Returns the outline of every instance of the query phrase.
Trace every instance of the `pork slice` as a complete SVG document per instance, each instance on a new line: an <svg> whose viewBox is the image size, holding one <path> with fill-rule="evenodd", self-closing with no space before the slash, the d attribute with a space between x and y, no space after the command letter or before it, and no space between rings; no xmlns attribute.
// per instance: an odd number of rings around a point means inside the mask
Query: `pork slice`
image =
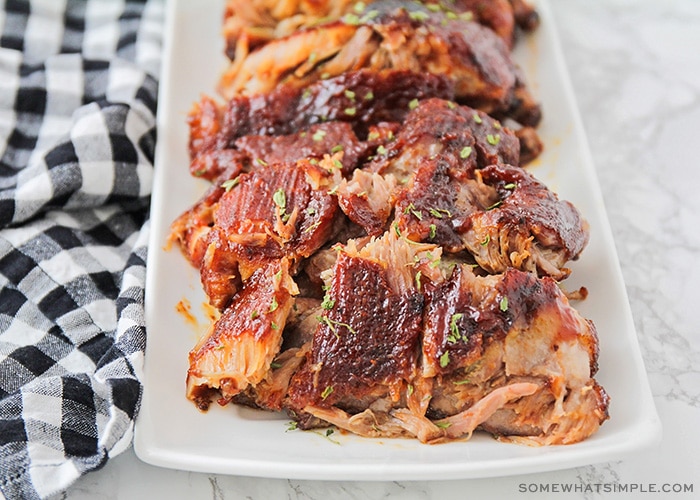
<svg viewBox="0 0 700 500"><path fill-rule="evenodd" d="M235 396L248 388L261 382L269 372L271 363L279 351L286 320L294 301L293 297L297 292L296 286L289 273L289 264L284 260L278 260L258 269L242 287L208 333L202 337L189 354L189 368L187 374L187 397L202 410L206 410L214 398L221 404L226 404Z"/></svg>

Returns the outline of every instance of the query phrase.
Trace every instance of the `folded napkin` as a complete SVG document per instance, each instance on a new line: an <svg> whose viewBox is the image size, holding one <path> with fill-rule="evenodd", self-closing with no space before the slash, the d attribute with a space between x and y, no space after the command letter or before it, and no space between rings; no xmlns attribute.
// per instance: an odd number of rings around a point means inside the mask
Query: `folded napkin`
<svg viewBox="0 0 700 500"><path fill-rule="evenodd" d="M144 319L144 292L150 194L156 136L155 118L164 6L161 0L138 1L0 0L0 207L0 491L8 498L43 498L63 491L81 475L96 469L129 446L141 395L141 376L146 338Z"/></svg>

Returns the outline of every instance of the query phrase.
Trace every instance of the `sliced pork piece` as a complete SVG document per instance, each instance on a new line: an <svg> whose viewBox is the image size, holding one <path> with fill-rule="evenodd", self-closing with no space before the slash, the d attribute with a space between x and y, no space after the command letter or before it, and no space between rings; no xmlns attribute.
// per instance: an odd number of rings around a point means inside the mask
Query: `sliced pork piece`
<svg viewBox="0 0 700 500"><path fill-rule="evenodd" d="M239 138L235 143L236 148L259 163L289 163L304 159L320 160L326 155L341 153L338 160L341 166L340 170L344 176L350 174L360 162L369 155L369 145L358 140L350 125L345 122L328 122L312 126L295 134L279 136L250 135Z"/></svg>
<svg viewBox="0 0 700 500"><path fill-rule="evenodd" d="M189 367L187 375L187 397L202 410L206 410L213 399L218 399L219 404L225 405L235 396L250 386L260 383L269 374L272 361L279 351L286 319L292 307L297 288L290 275L287 260L273 261L259 269L248 279L207 335L201 339L189 354Z"/></svg>
<svg viewBox="0 0 700 500"><path fill-rule="evenodd" d="M415 102L393 139L386 142L366 168L385 175L393 174L399 182L407 182L423 160L438 160L447 164L455 176L460 175L466 178L472 178L474 169L497 163L519 164L519 141L515 133L484 113L466 106L461 106L447 100L434 98Z"/></svg>
<svg viewBox="0 0 700 500"><path fill-rule="evenodd" d="M519 71L513 62L507 44L491 30L475 22L440 9L429 9L417 2L378 1L372 4L371 9L362 15L344 16L342 20L309 28L272 41L236 60L221 78L221 92L228 99L240 94L251 95L271 92L281 83L299 86L364 68L374 71L389 69L446 75L454 85L456 99L486 112L518 116L524 125L536 125L539 118L539 108L525 88ZM525 112L522 107L537 108Z"/></svg>
<svg viewBox="0 0 700 500"><path fill-rule="evenodd" d="M339 19L344 15L355 16L358 20L372 13L374 8L372 1L358 2L354 0L285 0L281 2L269 0L227 0L223 30L226 43L226 52L232 60L243 50L250 50L275 39L284 37L298 30L315 26L321 23ZM440 10L451 16L458 16L463 19L473 19L490 28L510 46L514 41L516 34L515 25L526 31L530 31L536 27L538 18L533 8L521 0L457 0L449 2L433 0L424 2L430 10Z"/></svg>
<svg viewBox="0 0 700 500"><path fill-rule="evenodd" d="M346 73L326 80L317 81L305 88L289 84L281 84L268 93L250 96L235 96L213 114L208 103L212 98L203 97L201 103L193 106L189 120L195 136L208 138L190 142L190 155L195 157L210 148L224 149L234 147L236 139L248 135L281 135L298 133L312 125L330 121L341 121L350 123L358 137L362 140L366 138L371 126L384 122L401 122L410 110L410 103L432 97L452 99L454 95L453 86L445 76L390 70L372 71L363 70ZM220 120L215 125L201 126L214 119ZM216 135L208 137L208 131ZM209 113L204 118L200 113Z"/></svg>
<svg viewBox="0 0 700 500"><path fill-rule="evenodd" d="M313 408L336 405L345 410L361 411L371 405L399 404L409 382L415 377L419 352L423 301L416 278L426 254L432 251L439 255L439 250L431 245L413 244L390 232L358 249L351 241L344 249L339 250L337 260L332 270L327 293L322 305L323 309L305 365L294 377L291 385L289 406L295 415L306 413L314 414ZM425 265L426 280L430 273Z"/></svg>
<svg viewBox="0 0 700 500"><path fill-rule="evenodd" d="M334 223L338 209L336 198L329 194L339 179L321 166L325 163L334 165L332 158L326 158L317 166L305 160L292 164L265 165L219 186L225 191L210 209L211 221L207 229L195 233L201 240L188 243L187 248L195 248L202 255L200 260L192 263L199 265L204 289L214 307L223 308L244 281L257 269L272 261L287 258L295 270L299 259L310 256L328 240L334 230Z"/></svg>
<svg viewBox="0 0 700 500"><path fill-rule="evenodd" d="M553 280L511 269L502 275L476 277L468 266L460 266L444 283L428 285L424 321L423 358L423 377L437 377L427 415L455 431L461 425L473 430L473 421L462 421L484 398L503 387L518 387L526 392L499 401L477 425L500 436L516 436L535 444L557 444L581 441L591 435L607 418L608 397L592 377L597 369L598 342L595 328L574 309Z"/></svg>
<svg viewBox="0 0 700 500"><path fill-rule="evenodd" d="M393 209L394 199L397 186L394 176L390 174L382 176L376 173L359 169L354 171L351 179L342 181L338 188L337 193L339 205L343 212L355 223L364 229L367 235L378 236L385 232Z"/></svg>
<svg viewBox="0 0 700 500"><path fill-rule="evenodd" d="M470 215L466 233L461 234L466 247L474 256L479 265L490 272L501 272L511 267L534 272L541 276L550 276L558 280L566 278L570 273L566 263L579 257L588 242L589 236L588 224L577 209L568 201L558 199L557 195L527 172L521 169L504 165L493 165L479 171L482 181L497 190L498 198L492 205L484 207Z"/></svg>

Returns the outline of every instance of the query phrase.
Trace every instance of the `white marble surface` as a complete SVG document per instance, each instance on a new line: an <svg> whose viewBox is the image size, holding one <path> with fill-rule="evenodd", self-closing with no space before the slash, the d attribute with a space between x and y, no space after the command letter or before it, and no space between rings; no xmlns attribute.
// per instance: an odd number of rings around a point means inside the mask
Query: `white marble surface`
<svg viewBox="0 0 700 500"><path fill-rule="evenodd" d="M700 323L695 316L700 298L700 263L700 195L700 162L697 150L700 145L700 2L696 0L551 0L551 5L587 133L613 231L650 382L665 433L660 446L624 460L550 473L480 480L425 482L323 482L261 479L166 470L144 464L129 450L109 461L104 468L82 478L60 497L72 500L154 498L181 499L272 499L369 499L392 498L418 499L485 498L638 498L642 493L604 493L605 484L619 483L652 489L675 484L692 484L693 493L643 493L644 498L700 498ZM576 485L584 491L546 494L522 492L536 485L550 483Z"/></svg>

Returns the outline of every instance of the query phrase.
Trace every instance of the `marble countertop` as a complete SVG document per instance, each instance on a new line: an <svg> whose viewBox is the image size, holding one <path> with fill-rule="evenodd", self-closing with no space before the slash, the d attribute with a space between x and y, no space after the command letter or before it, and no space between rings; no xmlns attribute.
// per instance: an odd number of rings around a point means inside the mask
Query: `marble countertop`
<svg viewBox="0 0 700 500"><path fill-rule="evenodd" d="M693 152L700 142L700 5L696 0L608 0L600 3L587 0L550 0L551 5L605 201L656 406L663 425L663 440L657 447L623 460L556 472L477 480L422 482L332 482L261 479L166 470L142 463L130 449L109 461L104 468L80 479L60 498L78 499L167 498L257 499L402 498L414 499L487 498L561 498L562 493L531 493L542 485L569 485L576 490L563 496L581 499L630 497L630 493L607 493L605 485L622 484L644 493L644 498L697 498L700 493L700 351L700 324L695 317L700 291L693 283L700 278L700 195L700 168ZM694 492L652 493L655 488L689 488Z"/></svg>

